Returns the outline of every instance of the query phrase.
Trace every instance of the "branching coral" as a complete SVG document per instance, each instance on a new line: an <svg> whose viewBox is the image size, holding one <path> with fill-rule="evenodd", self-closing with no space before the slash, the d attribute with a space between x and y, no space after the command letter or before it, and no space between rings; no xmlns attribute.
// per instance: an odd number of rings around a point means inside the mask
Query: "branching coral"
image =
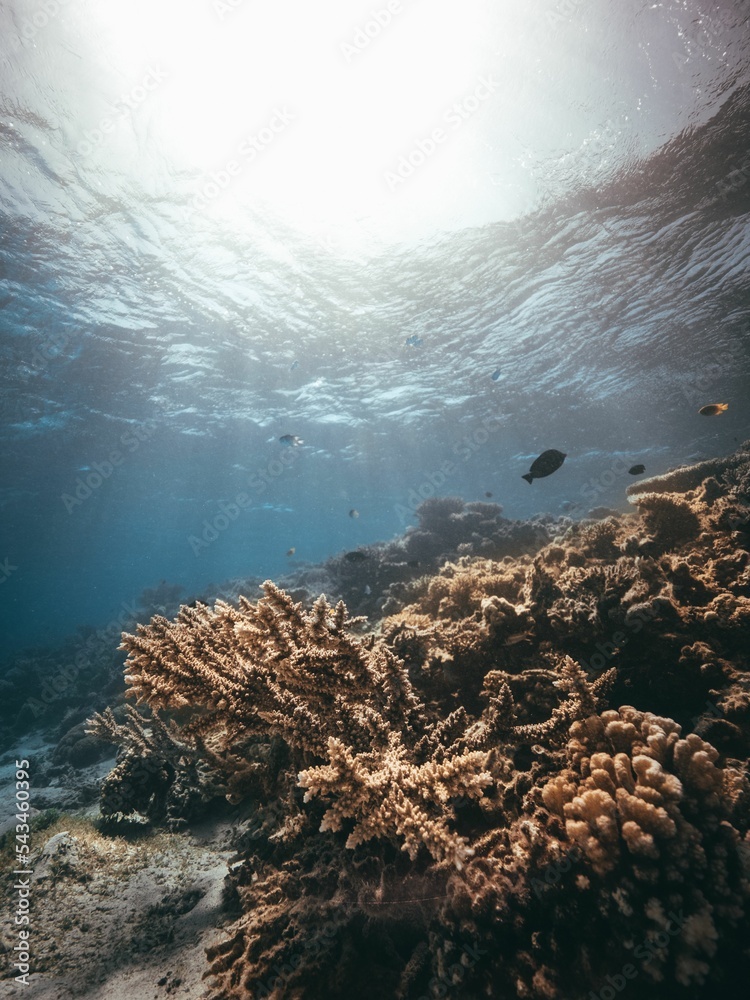
<svg viewBox="0 0 750 1000"><path fill-rule="evenodd" d="M307 789L306 801L317 795L334 800L323 817L321 829L340 829L344 819L355 821L348 840L351 846L375 836L394 838L414 857L422 844L438 858L451 855L459 864L466 851L463 840L448 829L450 797L478 797L492 778L485 770L486 754L473 752L419 764L414 761L415 723L424 721L424 708L415 695L405 668L386 646L352 636L345 630L352 625L343 604L332 610L321 597L309 614L271 583L266 583L264 598L255 606L241 599L239 611L220 603L213 612L204 606L182 610L174 624L158 617L135 636L126 636L123 644L130 654L126 678L133 692L154 707L191 710L193 717L184 728L188 737L206 736L206 745L228 765L231 748L238 737L279 738L295 753L300 785ZM301 765L321 758L327 763L302 770Z"/></svg>
<svg viewBox="0 0 750 1000"><path fill-rule="evenodd" d="M418 767L405 760L406 750L394 734L391 747L385 752L355 755L339 741L331 738L328 750L329 764L301 772L298 783L306 789L305 802L320 794L335 800L324 816L320 830L340 831L348 819L355 819L355 825L346 842L348 848L376 837L386 838L394 834L403 841L403 846L413 860L423 844L436 859L450 858L459 867L471 852L462 839L457 839L444 822L435 818L435 806L447 816L454 815L449 800L463 797L479 799L492 780L492 775L486 770L487 754L479 751L466 752L441 762L430 761Z"/></svg>

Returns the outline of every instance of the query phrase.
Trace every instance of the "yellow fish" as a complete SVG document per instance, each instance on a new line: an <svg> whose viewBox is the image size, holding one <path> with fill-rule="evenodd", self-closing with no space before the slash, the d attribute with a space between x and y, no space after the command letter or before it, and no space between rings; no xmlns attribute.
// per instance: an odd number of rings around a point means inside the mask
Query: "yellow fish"
<svg viewBox="0 0 750 1000"><path fill-rule="evenodd" d="M728 404L724 403L716 403L712 404L709 404L699 409L699 415L712 416L720 414L724 412L728 409Z"/></svg>

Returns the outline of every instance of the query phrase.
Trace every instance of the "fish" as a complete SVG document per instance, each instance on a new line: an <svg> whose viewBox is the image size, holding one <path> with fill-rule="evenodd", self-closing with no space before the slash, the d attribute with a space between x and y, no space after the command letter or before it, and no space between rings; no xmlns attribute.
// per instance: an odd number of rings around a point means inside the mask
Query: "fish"
<svg viewBox="0 0 750 1000"><path fill-rule="evenodd" d="M486 498L491 498L493 497L493 493L490 491L485 491L484 495L485 495Z"/></svg>
<svg viewBox="0 0 750 1000"><path fill-rule="evenodd" d="M299 361L295 360L291 363L290 370L292 372L296 370L299 365Z"/></svg>
<svg viewBox="0 0 750 1000"><path fill-rule="evenodd" d="M370 596L372 592L370 585L366 585L363 592L364 592L365 596Z"/></svg>
<svg viewBox="0 0 750 1000"><path fill-rule="evenodd" d="M506 637L502 640L505 646L509 646L518 644L532 638L533 633L526 631L527 632L516 633Z"/></svg>
<svg viewBox="0 0 750 1000"><path fill-rule="evenodd" d="M530 468L530 472L521 476L530 484L536 478L543 478L549 476L561 467L567 455L555 449L548 449L535 459Z"/></svg>
<svg viewBox="0 0 750 1000"><path fill-rule="evenodd" d="M567 500L560 503L560 508L565 511L571 511L579 509L581 505L575 501Z"/></svg>
<svg viewBox="0 0 750 1000"><path fill-rule="evenodd" d="M294 447L302 445L305 442L300 438L291 434L285 434L279 438L279 442L286 447Z"/></svg>
<svg viewBox="0 0 750 1000"><path fill-rule="evenodd" d="M491 379L496 382L501 377L501 373L500 369L496 369L491 375Z"/></svg>
<svg viewBox="0 0 750 1000"><path fill-rule="evenodd" d="M286 557L290 557L294 555L296 551L296 547L291 547L286 553Z"/></svg>
<svg viewBox="0 0 750 1000"><path fill-rule="evenodd" d="M728 409L728 403L715 403L706 405L699 409L698 414L706 416L711 416L718 415L724 412Z"/></svg>
<svg viewBox="0 0 750 1000"><path fill-rule="evenodd" d="M359 511L353 508L349 511L349 517L355 519L359 517Z"/></svg>
<svg viewBox="0 0 750 1000"><path fill-rule="evenodd" d="M422 338L415 334L406 338L405 343L408 346L420 346L423 342Z"/></svg>
<svg viewBox="0 0 750 1000"><path fill-rule="evenodd" d="M627 472L631 475L639 475L645 472L645 466L642 464L636 464L631 467Z"/></svg>
<svg viewBox="0 0 750 1000"><path fill-rule="evenodd" d="M417 568L421 565L419 560L408 560L406 564L408 567L413 568Z"/></svg>
<svg viewBox="0 0 750 1000"><path fill-rule="evenodd" d="M352 563L359 562L363 561L369 558L368 554L359 550L356 550L345 553L343 558Z"/></svg>

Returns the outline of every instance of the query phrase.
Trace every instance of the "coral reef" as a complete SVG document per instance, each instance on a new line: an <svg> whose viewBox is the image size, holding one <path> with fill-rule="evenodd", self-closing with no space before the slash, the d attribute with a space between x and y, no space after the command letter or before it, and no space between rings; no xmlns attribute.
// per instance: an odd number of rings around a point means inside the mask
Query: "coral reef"
<svg viewBox="0 0 750 1000"><path fill-rule="evenodd" d="M627 488L627 496L635 496L646 492L659 493L685 493L696 489L706 482L722 479L736 470L746 468L748 460L747 450L750 446L750 442L746 442L737 452L729 456L711 459L694 464L679 467L662 475L638 481Z"/></svg>
<svg viewBox="0 0 750 1000"><path fill-rule="evenodd" d="M143 782L132 807L145 813L163 795L179 759L208 754L216 775L224 776L234 802L258 787L257 772L267 772L267 761L251 761L251 745L276 739L287 749L287 773L276 780L306 789L304 802L320 797L326 801L320 831L348 828L347 847L380 837L405 850L413 861L423 845L437 861L449 858L459 866L467 854L464 840L449 828L455 819L453 799L482 799L485 788L494 781L491 743L496 733L515 734L509 690L502 680L476 691L490 702L473 722L464 711L448 721L418 697L402 661L384 643L350 634L357 621L348 618L344 604L331 608L322 596L308 613L269 581L264 586L265 596L255 605L242 598L238 610L221 602L214 607L183 608L174 623L159 617L125 638L129 690L153 709L181 710L184 724L167 728L155 713L149 738L137 713L131 710L128 727L118 727L111 714L94 718L89 732L123 743L125 754L105 789L108 794L146 761L152 762L153 784ZM553 712L552 723L590 711L595 702L579 668L568 660L559 666L557 686L568 689L570 697Z"/></svg>
<svg viewBox="0 0 750 1000"><path fill-rule="evenodd" d="M569 518L555 518L546 514L523 522L502 517L502 506L495 503L463 501L460 497L429 497L413 511L417 524L407 529L402 537L391 542L369 546L361 551L364 558L353 562L344 555L329 560L321 567L303 567L283 577L280 583L295 599L309 603L323 590L332 599L343 599L352 611L376 620L398 602L411 582L437 571L445 561L473 555L496 559L536 552L559 532L572 523Z"/></svg>
<svg viewBox="0 0 750 1000"><path fill-rule="evenodd" d="M154 713L147 720L132 709L122 724L104 713L92 728L122 745L119 763L103 788L103 810L119 804L172 823L221 794L248 814L227 883L234 923L208 951L212 998L420 998L439 995L510 1000L582 997L635 978L644 1000L693 1000L719 992L728 1000L742 997L750 968L750 781L750 678L747 643L750 619L750 455L742 452L705 470L637 484L636 513L577 523L556 522L557 535L505 538L517 551L477 553L477 541L457 542L468 522L490 537L500 514L450 500L427 503L417 528L399 543L404 555L432 552L429 536L473 546L426 574L421 562L414 579L391 583L379 631L363 633L363 622L320 596L309 610L269 581L260 600L183 607L173 622L160 615L125 638L127 690ZM355 568L389 563L373 550ZM202 788L195 805L171 789ZM136 774L139 763L150 762L149 775Z"/></svg>

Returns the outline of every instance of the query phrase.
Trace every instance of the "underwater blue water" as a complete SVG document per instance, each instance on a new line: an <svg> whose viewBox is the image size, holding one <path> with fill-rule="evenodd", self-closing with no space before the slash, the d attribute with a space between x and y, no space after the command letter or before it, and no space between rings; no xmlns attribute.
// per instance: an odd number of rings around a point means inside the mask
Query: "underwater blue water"
<svg viewBox="0 0 750 1000"><path fill-rule="evenodd" d="M273 203L243 199L231 211L195 213L194 200L209 176L166 146L164 121L144 98L110 137L92 142L111 95L134 93L143 67L127 78L110 76L102 3L3 4L0 124L0 320L2 363L1 605L5 652L64 636L82 624L104 625L146 588L165 580L195 593L238 576L280 577L289 567L403 533L418 501L434 492L482 500L489 491L511 518L607 506L623 509L631 464L655 475L690 459L728 453L749 436L750 39L746 4L677 2L635 5L539 2L518 13L511 5L475 3L461 15L488 18L478 64L466 67L466 94L483 72L497 74L498 90L454 138L477 172L449 173L409 231L381 228L377 209L326 225L296 223ZM259 123L273 99L231 92L215 107L241 120L225 149L250 119ZM428 135L436 114L419 105L409 132L372 167L377 174ZM561 470L529 486L520 477L547 447L567 453ZM353 3L345 17L331 11L331 39L351 38L374 5ZM430 162L397 191L404 220L430 182ZM373 68L396 57L384 36L356 56ZM233 32L257 32L262 3L236 11ZM729 402L727 413L707 420L696 411L708 402ZM430 13L418 5L402 14L414 30ZM376 105L360 109L363 122L392 113ZM210 128L209 116L196 114L184 129ZM335 43L322 56L348 68ZM191 81L172 74L172 98ZM278 439L288 433L304 443L285 447ZM281 143L273 169L286 169Z"/></svg>

